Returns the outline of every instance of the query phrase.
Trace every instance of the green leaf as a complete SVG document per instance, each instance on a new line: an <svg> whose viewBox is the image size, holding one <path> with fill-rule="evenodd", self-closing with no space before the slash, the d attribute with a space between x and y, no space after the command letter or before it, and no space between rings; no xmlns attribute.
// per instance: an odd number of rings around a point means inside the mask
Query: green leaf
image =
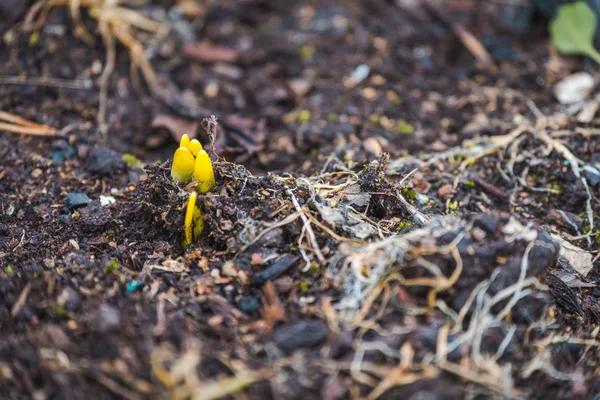
<svg viewBox="0 0 600 400"><path fill-rule="evenodd" d="M565 54L585 54L600 64L600 53L594 48L593 41L597 26L597 17L591 8L584 2L574 2L576 3L565 4L560 6L557 16L551 21L550 26L551 40L559 52Z"/></svg>

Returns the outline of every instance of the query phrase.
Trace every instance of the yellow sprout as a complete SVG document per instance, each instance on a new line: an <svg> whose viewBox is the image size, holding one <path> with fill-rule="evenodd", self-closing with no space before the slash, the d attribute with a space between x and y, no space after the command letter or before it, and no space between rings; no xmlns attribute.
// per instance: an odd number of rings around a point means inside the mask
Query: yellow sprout
<svg viewBox="0 0 600 400"><path fill-rule="evenodd" d="M201 144L196 140L190 141L189 136L185 133L180 140L180 145L174 155L171 173L172 179L179 183L187 183L192 179L195 160L194 157L194 149Z"/></svg>
<svg viewBox="0 0 600 400"><path fill-rule="evenodd" d="M189 146L190 140L188 135L186 134L185 134L181 137L180 142L180 147L184 147L188 148Z"/></svg>
<svg viewBox="0 0 600 400"><path fill-rule="evenodd" d="M199 141L195 139L190 140L188 135L184 134L181 139L179 148L175 151L171 173L172 178L178 183L189 183L192 179L199 182L194 191L190 196L187 205L184 223L184 236L182 240L182 244L184 248L195 241L203 231L204 223L201 210L196 205L196 201L198 196L197 192L206 193L214 188L216 185L212 163L208 154L202 147Z"/></svg>
<svg viewBox="0 0 600 400"><path fill-rule="evenodd" d="M197 139L192 139L194 140L191 140L188 147L194 156L195 158L198 154L200 150L201 151L203 149L201 144L200 143Z"/></svg>
<svg viewBox="0 0 600 400"><path fill-rule="evenodd" d="M204 223L202 214L199 208L195 206L194 211L193 218L194 230L193 228L194 239L195 241L199 237L202 232L204 227Z"/></svg>
<svg viewBox="0 0 600 400"><path fill-rule="evenodd" d="M202 214L200 210L196 205L197 195L196 191L192 192L188 201L187 206L184 223L184 233L183 244L184 248L188 245L194 242L203 231L204 224Z"/></svg>
<svg viewBox="0 0 600 400"><path fill-rule="evenodd" d="M176 151L174 155L172 166L171 173L173 180L179 183L186 183L191 181L194 171L195 160L192 152L185 147L179 147Z"/></svg>
<svg viewBox="0 0 600 400"><path fill-rule="evenodd" d="M198 154L196 158L194 169L194 179L200 183L196 186L196 190L202 193L206 193L211 190L216 186L212 163L208 154L205 150L201 150Z"/></svg>
<svg viewBox="0 0 600 400"><path fill-rule="evenodd" d="M190 140L188 135L184 134L180 141L180 147L175 151L171 173L172 178L178 183L188 183L193 179L201 182L197 188L200 192L205 193L215 187L214 172L213 174L212 164L208 155L203 149L199 141L195 139ZM200 160L197 159L199 155Z"/></svg>

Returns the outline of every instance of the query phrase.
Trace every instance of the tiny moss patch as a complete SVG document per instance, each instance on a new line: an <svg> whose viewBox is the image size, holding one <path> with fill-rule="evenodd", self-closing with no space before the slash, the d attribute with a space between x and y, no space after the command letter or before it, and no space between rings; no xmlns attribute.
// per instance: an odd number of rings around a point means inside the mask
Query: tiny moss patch
<svg viewBox="0 0 600 400"><path fill-rule="evenodd" d="M414 201L415 199L416 201L416 192L414 189L408 188L402 188L401 191L402 195L407 198Z"/></svg>
<svg viewBox="0 0 600 400"><path fill-rule="evenodd" d="M311 118L311 112L308 110L301 110L298 114L297 120L301 123L308 122Z"/></svg>
<svg viewBox="0 0 600 400"><path fill-rule="evenodd" d="M413 125L408 123L405 121L399 121L397 124L395 129L397 133L404 134L411 134L413 133L415 129Z"/></svg>
<svg viewBox="0 0 600 400"><path fill-rule="evenodd" d="M143 163L140 159L133 155L128 153L124 153L126 154L123 154L122 159L129 165L137 167L142 167Z"/></svg>

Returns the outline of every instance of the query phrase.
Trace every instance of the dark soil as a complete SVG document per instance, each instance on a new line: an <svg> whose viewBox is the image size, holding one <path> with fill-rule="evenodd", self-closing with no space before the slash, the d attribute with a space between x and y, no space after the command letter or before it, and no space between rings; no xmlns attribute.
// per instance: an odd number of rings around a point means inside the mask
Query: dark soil
<svg viewBox="0 0 600 400"><path fill-rule="evenodd" d="M482 42L495 60L497 71L478 68L473 57L439 19L420 7L400 6L390 1L210 1L152 1L135 9L174 28L158 38L138 31L166 93L134 89L127 49L118 47L116 68L109 82L105 133L98 124L99 80L106 55L100 36L90 47L74 35L74 23L63 5L52 11L35 41L21 24L33 3L9 1L0 5L0 110L59 129L68 128L64 137L39 137L0 131L0 399L154 398L421 398L444 399L507 397L596 399L600 392L600 271L595 257L600 249L600 176L584 169L580 180L563 153L544 142L540 129L568 148L585 165L600 168L599 119L584 123L555 99L551 88L564 77L582 69L600 79L596 66L586 59L559 57L548 42L545 18L526 6L522 20L506 17L514 6L491 3L468 8L450 0L443 11L450 20L461 23ZM170 159L183 132L199 139L207 149L213 147L201 121L213 113L221 123L214 142L217 188L198 199L206 225L199 240L183 250L181 242L188 191L170 180ZM559 236L593 255L594 267L584 274L560 250ZM520 127L524 132L503 148L477 155L478 146L487 146L489 137L509 134ZM87 84L77 89L30 80L40 76ZM83 22L94 35L97 22L83 11ZM368 76L357 81L362 64L369 67ZM9 75L29 81L9 84Z"/></svg>

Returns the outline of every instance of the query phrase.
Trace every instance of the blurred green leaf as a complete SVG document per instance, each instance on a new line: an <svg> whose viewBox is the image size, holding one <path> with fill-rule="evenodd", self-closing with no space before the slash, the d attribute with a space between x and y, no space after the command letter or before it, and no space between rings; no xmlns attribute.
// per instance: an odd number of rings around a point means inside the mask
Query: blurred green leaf
<svg viewBox="0 0 600 400"><path fill-rule="evenodd" d="M597 17L592 9L584 2L574 2L576 3L565 4L560 6L557 16L551 21L550 26L551 40L559 52L565 54L581 54L586 55L600 63L600 54L595 48L593 42L597 26Z"/></svg>

